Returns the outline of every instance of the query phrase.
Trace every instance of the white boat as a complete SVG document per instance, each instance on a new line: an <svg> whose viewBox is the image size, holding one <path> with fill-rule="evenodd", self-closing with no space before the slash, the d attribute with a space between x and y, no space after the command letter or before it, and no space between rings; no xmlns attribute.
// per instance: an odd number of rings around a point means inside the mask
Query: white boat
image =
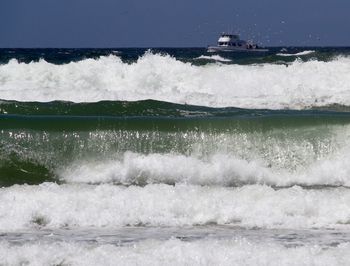
<svg viewBox="0 0 350 266"><path fill-rule="evenodd" d="M222 51L227 52L268 52L268 49L260 47L256 44L251 41L240 40L239 35L233 34L222 33L218 40L217 45L218 46L208 46L207 52L218 52Z"/></svg>

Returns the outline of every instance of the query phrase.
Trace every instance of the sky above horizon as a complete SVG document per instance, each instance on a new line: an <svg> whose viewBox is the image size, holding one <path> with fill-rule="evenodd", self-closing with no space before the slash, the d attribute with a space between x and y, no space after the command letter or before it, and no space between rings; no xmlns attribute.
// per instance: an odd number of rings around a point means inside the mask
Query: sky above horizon
<svg viewBox="0 0 350 266"><path fill-rule="evenodd" d="M129 0L125 1L109 0L0 0L0 47L6 48L23 47L198 47L204 47L210 44L215 44L220 33L229 31L240 34L242 39L251 39L266 46L350 46L350 36L348 27L350 23L350 0L296 0L292 1L270 0L247 0L243 1L221 0L212 1L208 0Z"/></svg>

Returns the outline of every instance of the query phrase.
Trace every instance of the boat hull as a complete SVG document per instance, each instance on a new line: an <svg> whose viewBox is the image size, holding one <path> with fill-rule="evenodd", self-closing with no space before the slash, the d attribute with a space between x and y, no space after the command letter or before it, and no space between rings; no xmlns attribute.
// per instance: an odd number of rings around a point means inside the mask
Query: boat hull
<svg viewBox="0 0 350 266"><path fill-rule="evenodd" d="M207 49L208 52L268 52L269 50L265 48L247 48L243 47L227 46L224 47L220 46L209 46Z"/></svg>

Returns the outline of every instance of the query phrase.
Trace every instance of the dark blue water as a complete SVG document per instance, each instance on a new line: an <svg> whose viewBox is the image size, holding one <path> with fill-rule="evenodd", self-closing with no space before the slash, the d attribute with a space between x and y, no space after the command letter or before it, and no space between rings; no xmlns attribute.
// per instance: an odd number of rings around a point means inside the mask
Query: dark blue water
<svg viewBox="0 0 350 266"><path fill-rule="evenodd" d="M154 53L167 54L177 59L185 62L189 62L197 64L205 64L213 61L204 59L200 61L194 59L203 55L208 56L214 55L212 53L208 53L206 48L118 48L98 49L94 48L88 49L48 49L6 49L2 48L0 51L0 63L7 63L12 59L27 63L34 61L38 61L42 59L48 62L56 64L62 64L79 61L89 58L97 59L101 56L116 55L121 58L125 62L134 62L147 51L151 51ZM270 47L268 52L259 53L233 52L220 52L218 54L238 64L267 63L276 63L291 62L298 58L303 61L314 60L328 61L338 56L346 56L350 55L350 48L346 47ZM280 53L291 54L296 54L304 51L314 51L316 52L305 56L290 56L286 57L275 55ZM223 62L229 64L229 62Z"/></svg>

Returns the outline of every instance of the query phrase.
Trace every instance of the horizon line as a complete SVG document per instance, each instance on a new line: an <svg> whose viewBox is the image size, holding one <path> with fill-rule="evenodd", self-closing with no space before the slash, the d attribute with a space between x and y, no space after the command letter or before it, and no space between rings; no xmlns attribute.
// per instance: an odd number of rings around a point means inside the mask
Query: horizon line
<svg viewBox="0 0 350 266"><path fill-rule="evenodd" d="M156 46L152 47L148 46L132 46L126 47L128 46L116 47L107 47L93 46L87 47L89 46L83 47L54 47L50 46L44 47L45 46L40 47L30 46L28 47L0 47L0 49L207 49L207 46L177 46L179 47L171 46ZM268 46L264 46L262 47L269 48L350 48L350 43L348 46L344 45L328 45L322 46L318 45L312 46L314 45L308 45L304 46L298 45Z"/></svg>

